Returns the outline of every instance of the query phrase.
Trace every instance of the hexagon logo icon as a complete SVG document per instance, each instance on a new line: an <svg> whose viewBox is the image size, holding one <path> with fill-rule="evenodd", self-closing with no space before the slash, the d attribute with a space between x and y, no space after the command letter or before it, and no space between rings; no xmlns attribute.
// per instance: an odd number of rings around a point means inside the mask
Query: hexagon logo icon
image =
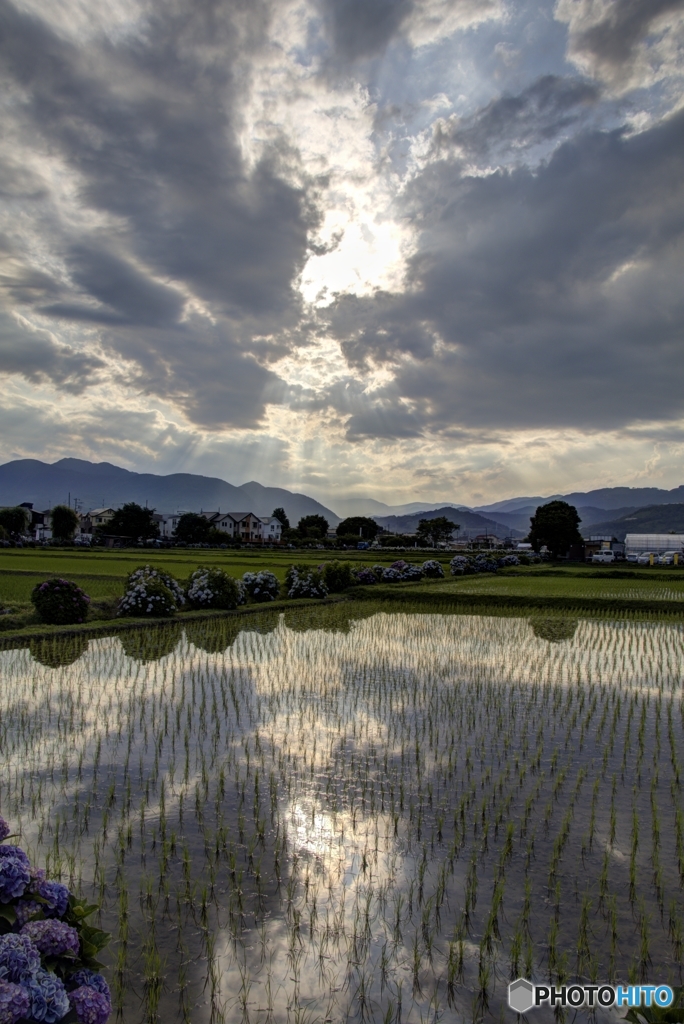
<svg viewBox="0 0 684 1024"><path fill-rule="evenodd" d="M519 978L509 985L508 992L508 1001L510 1008L520 1014L525 1013L534 1006L534 987L527 979Z"/></svg>

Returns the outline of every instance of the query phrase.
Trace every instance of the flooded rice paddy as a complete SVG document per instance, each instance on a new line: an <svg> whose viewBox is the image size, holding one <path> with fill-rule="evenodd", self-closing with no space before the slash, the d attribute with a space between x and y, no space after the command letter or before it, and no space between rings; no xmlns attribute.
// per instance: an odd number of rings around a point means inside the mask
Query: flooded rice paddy
<svg viewBox="0 0 684 1024"><path fill-rule="evenodd" d="M541 980L654 981L680 985L683 942L684 816L682 811L684 630L679 624L373 612L344 606L140 630L107 639L34 641L32 647L0 652L0 812L16 827L35 860L102 905L101 925L113 934L106 962L120 1021L137 1022L388 1022L513 1020L506 1006L507 983L519 975ZM597 1010L595 1020L617 1019L624 1011ZM538 1009L534 1020L551 1020L551 1011Z"/></svg>

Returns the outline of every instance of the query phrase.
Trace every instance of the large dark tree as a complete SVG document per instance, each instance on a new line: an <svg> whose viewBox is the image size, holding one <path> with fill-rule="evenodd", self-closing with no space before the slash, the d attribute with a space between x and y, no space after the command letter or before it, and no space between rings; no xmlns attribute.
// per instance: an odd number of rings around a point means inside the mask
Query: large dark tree
<svg viewBox="0 0 684 1024"><path fill-rule="evenodd" d="M299 521L296 529L302 538L321 538L325 537L329 528L328 521L321 515L314 514L302 517Z"/></svg>
<svg viewBox="0 0 684 1024"><path fill-rule="evenodd" d="M79 524L79 516L73 509L68 506L62 505L55 505L51 512L51 525L54 538L63 541L71 541Z"/></svg>
<svg viewBox="0 0 684 1024"><path fill-rule="evenodd" d="M277 519L281 524L283 530L287 530L290 529L290 521L282 507L276 507L272 513L272 517Z"/></svg>
<svg viewBox="0 0 684 1024"><path fill-rule="evenodd" d="M451 539L453 532L459 529L459 524L454 523L444 516L440 516L432 519L420 519L416 533L419 541L425 541L435 546L442 542L446 542Z"/></svg>
<svg viewBox="0 0 684 1024"><path fill-rule="evenodd" d="M28 523L28 513L25 508L17 506L18 507L10 507L0 508L0 524L9 536L16 539L25 533Z"/></svg>
<svg viewBox="0 0 684 1024"><path fill-rule="evenodd" d="M159 537L159 528L153 517L154 509L144 508L133 501L116 510L111 520L102 528L102 532L119 536L133 542Z"/></svg>
<svg viewBox="0 0 684 1024"><path fill-rule="evenodd" d="M181 515L176 526L175 537L176 540L187 543L204 543L208 541L209 535L212 529L210 522L206 517L196 513L190 512Z"/></svg>
<svg viewBox="0 0 684 1024"><path fill-rule="evenodd" d="M376 536L379 530L378 524L371 517L357 516L353 516L345 519L340 523L336 529L336 533L338 537L349 536L353 536L358 539L369 540L373 540Z"/></svg>
<svg viewBox="0 0 684 1024"><path fill-rule="evenodd" d="M531 519L531 529L529 535L529 541L537 553L544 544L554 558L561 554L566 554L571 546L584 543L578 529L581 519L576 508L564 501L555 500L537 508L535 514Z"/></svg>

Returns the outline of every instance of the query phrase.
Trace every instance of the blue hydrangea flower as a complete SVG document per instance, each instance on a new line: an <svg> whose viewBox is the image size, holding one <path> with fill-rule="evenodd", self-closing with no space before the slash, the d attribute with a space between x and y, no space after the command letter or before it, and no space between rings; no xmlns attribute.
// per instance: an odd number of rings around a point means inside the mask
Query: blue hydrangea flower
<svg viewBox="0 0 684 1024"><path fill-rule="evenodd" d="M110 990L108 984L103 975L88 969L84 968L75 972L69 977L68 982L70 988L75 988L85 986L92 988L111 999Z"/></svg>
<svg viewBox="0 0 684 1024"><path fill-rule="evenodd" d="M77 1019L82 1024L106 1024L111 1012L111 1003L108 996L87 985L83 985L69 994L69 1001L72 1008L76 1013Z"/></svg>
<svg viewBox="0 0 684 1024"><path fill-rule="evenodd" d="M13 856L1 856L0 861L0 903L9 903L13 900L23 895L30 881L30 876L27 864L17 857ZM0 850L5 849L0 846Z"/></svg>
<svg viewBox="0 0 684 1024"><path fill-rule="evenodd" d="M46 920L30 921L22 927L21 934L29 937L41 953L45 955L58 956L68 953L79 954L79 937L76 929L59 920L53 919Z"/></svg>
<svg viewBox="0 0 684 1024"><path fill-rule="evenodd" d="M33 975L39 970L41 965L40 952L27 935L9 933L0 937L0 980L7 982L19 983Z"/></svg>
<svg viewBox="0 0 684 1024"><path fill-rule="evenodd" d="M26 989L17 984L0 981L0 1024L14 1024L23 1018L27 1017L30 1011L30 1000Z"/></svg>
<svg viewBox="0 0 684 1024"><path fill-rule="evenodd" d="M10 834L10 827L4 818L0 815L0 842L3 842Z"/></svg>
<svg viewBox="0 0 684 1024"><path fill-rule="evenodd" d="M32 891L47 901L47 904L43 904L43 911L46 917L63 917L67 910L69 897L70 894L68 888L61 883L53 881L42 881L36 886L34 885Z"/></svg>
<svg viewBox="0 0 684 1024"><path fill-rule="evenodd" d="M26 980L24 984L29 996L31 1003L30 1011L32 1019L47 1024L53 1024L63 1018L70 1009L69 1000L63 982L50 972L41 968L36 974Z"/></svg>
<svg viewBox="0 0 684 1024"><path fill-rule="evenodd" d="M41 905L34 901L28 900L22 900L13 906L16 913L16 923L20 927L27 923L35 914L42 910Z"/></svg>
<svg viewBox="0 0 684 1024"><path fill-rule="evenodd" d="M0 859L10 857L18 859L26 866L27 870L30 869L30 862L28 857L24 851L20 847L12 845L0 845Z"/></svg>

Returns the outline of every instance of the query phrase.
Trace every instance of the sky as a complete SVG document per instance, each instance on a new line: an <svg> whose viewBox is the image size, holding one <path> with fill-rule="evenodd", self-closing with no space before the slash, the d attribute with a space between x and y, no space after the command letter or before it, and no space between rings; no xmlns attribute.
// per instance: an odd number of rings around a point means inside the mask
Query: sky
<svg viewBox="0 0 684 1024"><path fill-rule="evenodd" d="M0 459L78 457L153 473L194 472L300 490L333 504L335 497L370 496L392 503L425 500L478 504L520 494L546 494L614 485L674 487L684 481L684 0L107 0L0 0L1 123L0 148Z"/></svg>

